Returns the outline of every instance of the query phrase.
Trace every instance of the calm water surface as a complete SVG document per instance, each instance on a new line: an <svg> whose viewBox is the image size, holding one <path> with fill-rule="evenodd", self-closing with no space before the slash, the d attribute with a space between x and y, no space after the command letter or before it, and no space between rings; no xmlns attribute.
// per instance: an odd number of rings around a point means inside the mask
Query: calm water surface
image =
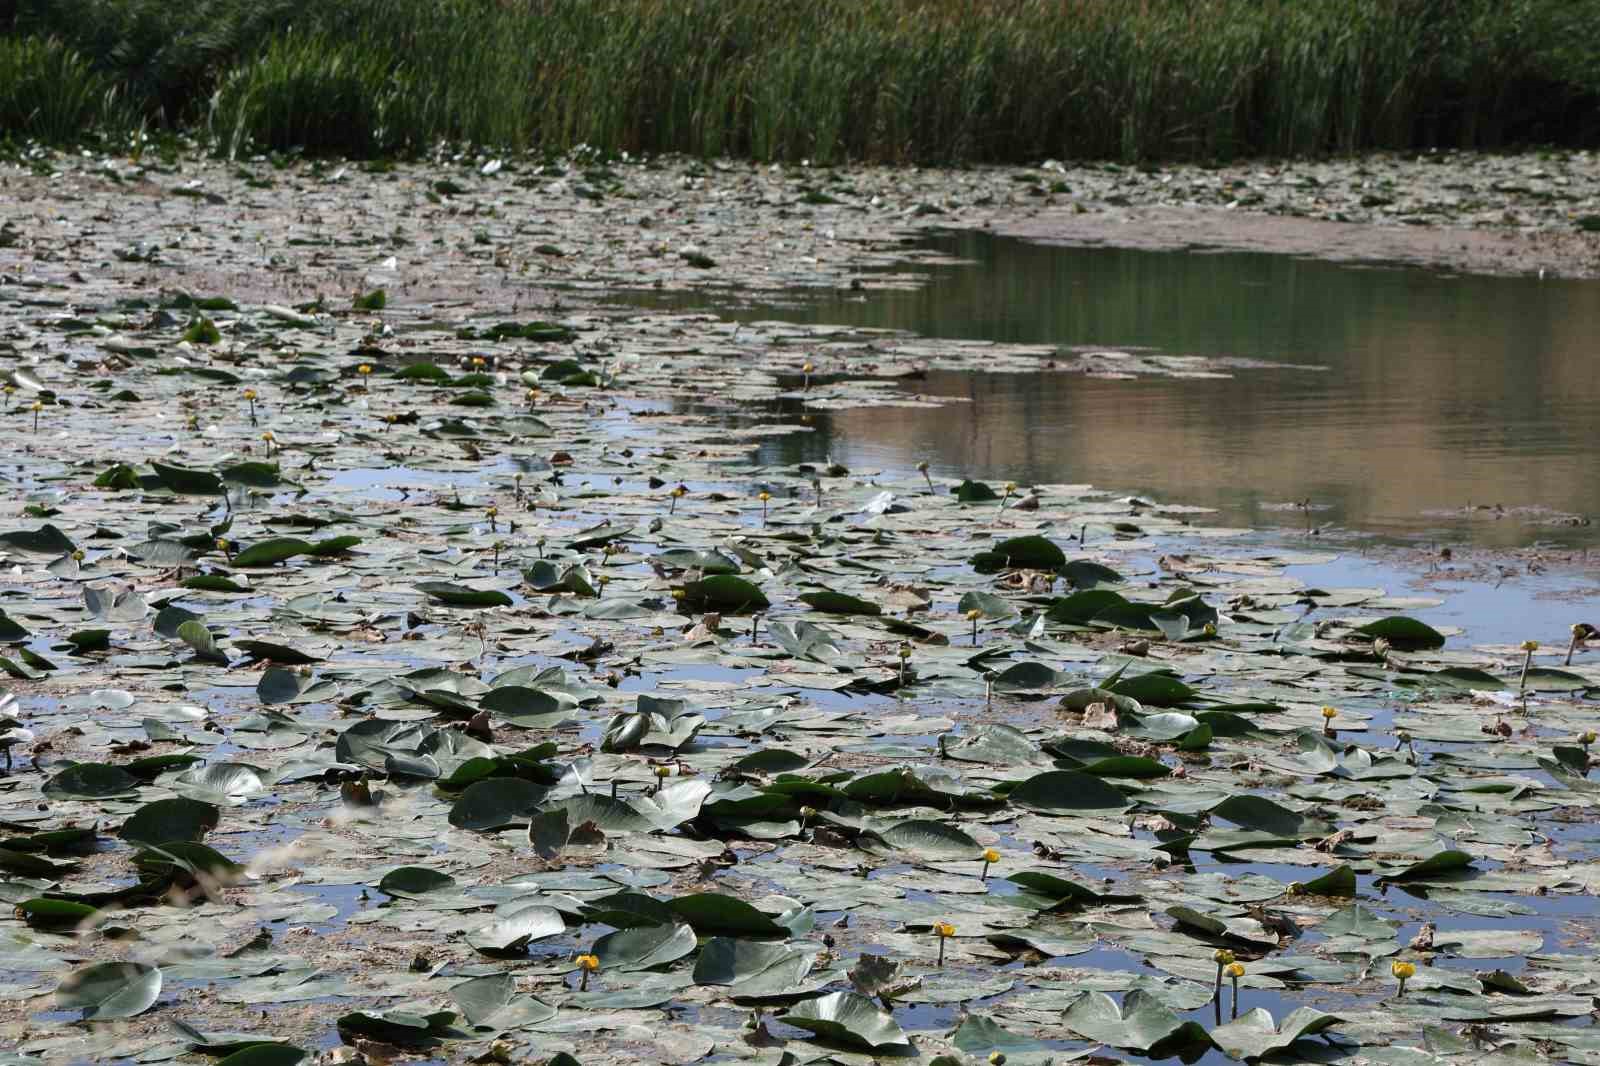
<svg viewBox="0 0 1600 1066"><path fill-rule="evenodd" d="M1248 357L1286 365L1216 380L1171 379L1101 380L1074 374L934 374L913 389L967 400L938 410L875 409L816 416L817 432L770 444L768 461L833 458L855 468L908 469L923 457L942 473L1028 481L1077 482L1218 508L1227 524L1304 527L1309 514L1290 505L1309 498L1311 522L1391 536L1513 545L1541 540L1593 544L1600 529L1561 519L1600 511L1600 282L1466 276L1412 269L1350 266L1273 255L1053 247L975 233L938 238L934 246L968 262L927 268L927 285L917 290L813 296L779 306L677 300L669 306L710 308L728 317L899 328L927 336L1112 348L1151 347L1169 354ZM1326 371L1291 369L1288 364L1317 364Z"/></svg>

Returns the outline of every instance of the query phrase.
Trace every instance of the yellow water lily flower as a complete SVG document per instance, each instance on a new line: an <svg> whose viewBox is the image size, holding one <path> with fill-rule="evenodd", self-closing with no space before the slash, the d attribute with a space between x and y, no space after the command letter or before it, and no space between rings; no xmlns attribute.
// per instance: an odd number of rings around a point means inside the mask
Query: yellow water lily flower
<svg viewBox="0 0 1600 1066"><path fill-rule="evenodd" d="M1416 966L1410 962L1402 961L1396 961L1391 963L1391 974L1398 980L1398 990L1396 994L1396 999L1404 997L1406 982L1416 974Z"/></svg>

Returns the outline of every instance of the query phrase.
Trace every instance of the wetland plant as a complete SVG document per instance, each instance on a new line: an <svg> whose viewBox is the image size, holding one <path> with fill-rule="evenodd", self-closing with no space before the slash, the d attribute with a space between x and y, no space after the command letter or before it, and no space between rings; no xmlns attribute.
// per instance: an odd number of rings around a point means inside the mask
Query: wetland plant
<svg viewBox="0 0 1600 1066"><path fill-rule="evenodd" d="M1570 666L1575 651L1586 648L1586 642L1600 636L1600 629L1587 623L1574 623L1570 628L1571 638L1564 662L1565 666Z"/></svg>
<svg viewBox="0 0 1600 1066"><path fill-rule="evenodd" d="M1398 960L1391 963L1391 974L1396 980L1398 985L1395 999L1403 999L1407 981L1416 975L1416 968L1414 964L1407 961Z"/></svg>
<svg viewBox="0 0 1600 1066"><path fill-rule="evenodd" d="M955 936L957 931L955 926L950 922L942 920L934 923L933 930L938 939L939 947L937 961L937 966L942 968L944 964L946 944L947 939Z"/></svg>
<svg viewBox="0 0 1600 1066"><path fill-rule="evenodd" d="M1239 1009L1239 982L1246 972L1246 968L1243 963L1235 961L1228 964L1225 971L1230 980L1232 992L1230 1007L1230 1018L1237 1018Z"/></svg>

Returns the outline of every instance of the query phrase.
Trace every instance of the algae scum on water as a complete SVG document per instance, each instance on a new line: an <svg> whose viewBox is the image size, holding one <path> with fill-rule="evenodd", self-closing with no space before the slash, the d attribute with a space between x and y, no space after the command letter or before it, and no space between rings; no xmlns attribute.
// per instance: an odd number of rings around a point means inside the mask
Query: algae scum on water
<svg viewBox="0 0 1600 1066"><path fill-rule="evenodd" d="M1414 619L1429 602L1370 588L1308 588L1284 571L1328 554L1260 548L1190 509L1062 483L1018 486L900 471L757 465L753 444L805 425L720 424L672 406L708 394L733 407L785 397L800 409L934 401L901 387L931 366L1036 369L1048 351L867 332L561 307L552 280L588 289L782 265L783 282L845 286L877 253L817 232L854 223L844 207L819 220L776 194L788 178L563 170L558 175L478 167L386 176L270 170L121 188L73 185L12 228L0 301L5 327L0 738L13 765L1 782L0 1063L385 1061L740 1062L1255 1060L1378 1063L1595 1061L1595 781L1589 773L1600 671L1587 649L1480 646ZM942 188L939 211L982 210L1014 182L979 172ZM626 238L574 245L605 213L637 223ZM922 218L931 193L901 189L894 218Z"/></svg>

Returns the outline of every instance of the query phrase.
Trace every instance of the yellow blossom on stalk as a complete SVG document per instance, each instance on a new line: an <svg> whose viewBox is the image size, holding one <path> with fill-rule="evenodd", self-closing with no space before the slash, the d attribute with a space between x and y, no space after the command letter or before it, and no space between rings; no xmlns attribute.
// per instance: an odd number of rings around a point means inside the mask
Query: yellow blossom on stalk
<svg viewBox="0 0 1600 1066"><path fill-rule="evenodd" d="M932 929L939 939L939 948L937 965L942 967L944 959L946 940L956 934L956 929L954 925L946 921L941 921L934 923Z"/></svg>
<svg viewBox="0 0 1600 1066"><path fill-rule="evenodd" d="M373 365L364 363L358 367L358 372L364 376L369 375L373 372Z"/></svg>
<svg viewBox="0 0 1600 1066"><path fill-rule="evenodd" d="M1406 983L1411 978L1415 976L1416 968L1414 964L1404 961L1396 961L1391 964L1391 973L1397 980L1398 984L1397 999L1404 996Z"/></svg>
<svg viewBox="0 0 1600 1066"><path fill-rule="evenodd" d="M986 863L994 863L1000 861L1001 855L997 850L991 848L986 850L983 857Z"/></svg>
<svg viewBox="0 0 1600 1066"><path fill-rule="evenodd" d="M1228 965L1225 969L1225 973L1231 978L1236 981L1245 975L1246 969L1244 965L1236 961Z"/></svg>
<svg viewBox="0 0 1600 1066"><path fill-rule="evenodd" d="M1519 691L1526 691L1526 680L1534 653L1539 649L1539 642L1532 640L1526 640L1520 646L1525 655L1519 679Z"/></svg>
<svg viewBox="0 0 1600 1066"><path fill-rule="evenodd" d="M1224 948L1215 949L1212 957L1217 966L1215 982L1214 996L1220 999L1223 978L1227 967L1235 963L1235 956L1232 951Z"/></svg>

